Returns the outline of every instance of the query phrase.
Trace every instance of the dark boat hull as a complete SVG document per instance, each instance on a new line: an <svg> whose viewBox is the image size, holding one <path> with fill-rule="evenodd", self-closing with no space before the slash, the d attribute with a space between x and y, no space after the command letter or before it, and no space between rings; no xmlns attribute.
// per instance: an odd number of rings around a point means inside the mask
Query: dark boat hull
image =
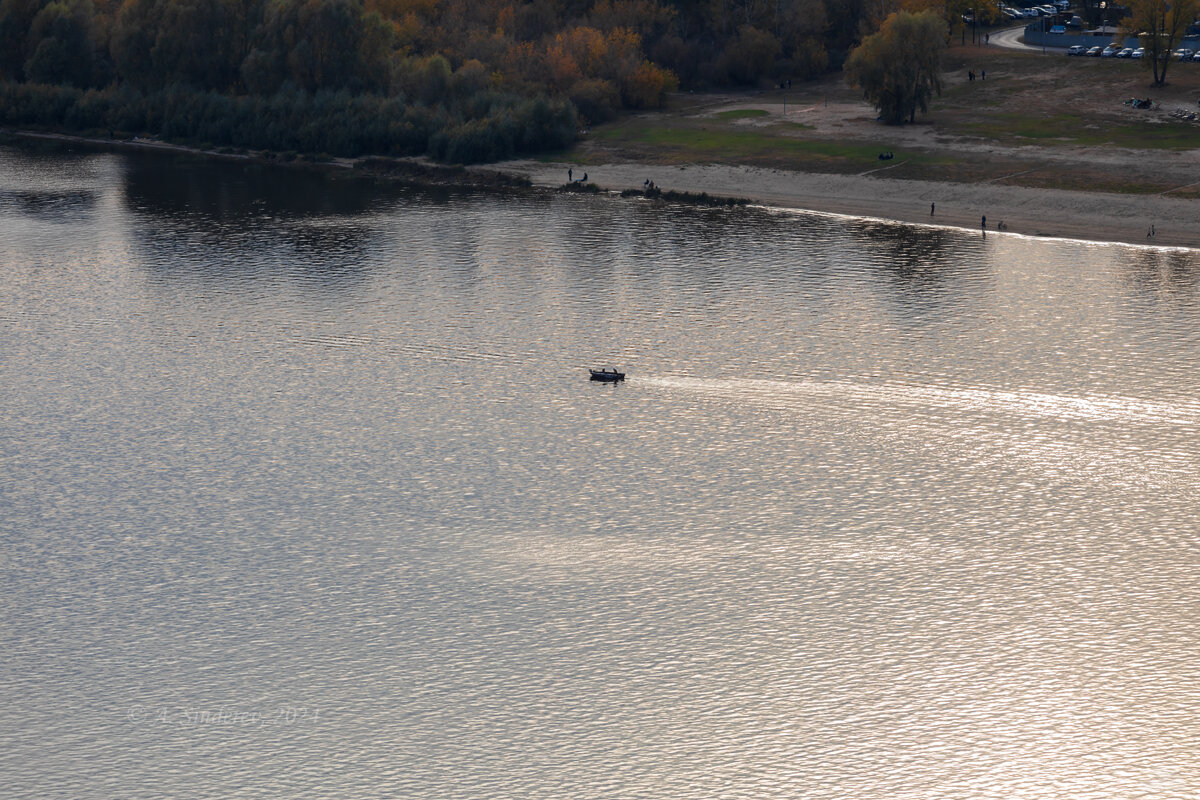
<svg viewBox="0 0 1200 800"><path fill-rule="evenodd" d="M589 370L590 374L590 380L604 382L616 382L625 380L625 373L612 371L596 370Z"/></svg>

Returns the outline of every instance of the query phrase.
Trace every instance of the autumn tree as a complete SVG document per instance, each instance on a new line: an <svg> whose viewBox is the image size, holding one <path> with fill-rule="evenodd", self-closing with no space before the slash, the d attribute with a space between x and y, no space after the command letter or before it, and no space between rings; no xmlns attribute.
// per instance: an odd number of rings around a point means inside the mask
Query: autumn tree
<svg viewBox="0 0 1200 800"><path fill-rule="evenodd" d="M1196 17L1198 6L1197 0L1126 0L1131 14L1121 22L1121 32L1128 37L1136 37L1145 51L1142 62L1152 70L1154 85L1161 86L1165 83L1168 66L1171 62L1171 54L1187 29Z"/></svg>
<svg viewBox="0 0 1200 800"><path fill-rule="evenodd" d="M932 11L913 14L901 11L886 17L878 32L867 37L851 53L845 65L846 80L851 86L862 90L865 96L878 110L886 123L895 125L914 121L916 111L927 112L930 99L941 91L941 59L946 47L948 33L945 21Z"/></svg>

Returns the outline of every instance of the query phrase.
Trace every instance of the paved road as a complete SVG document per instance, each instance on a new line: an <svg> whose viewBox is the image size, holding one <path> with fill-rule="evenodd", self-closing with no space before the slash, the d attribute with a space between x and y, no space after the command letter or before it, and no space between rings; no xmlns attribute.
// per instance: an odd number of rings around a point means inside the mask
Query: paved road
<svg viewBox="0 0 1200 800"><path fill-rule="evenodd" d="M989 45L1010 49L1042 51L1041 45L1027 45L1019 39L1024 34L1025 24L1009 28L991 32ZM1064 54L1068 48L1062 47L1045 46L1046 54Z"/></svg>

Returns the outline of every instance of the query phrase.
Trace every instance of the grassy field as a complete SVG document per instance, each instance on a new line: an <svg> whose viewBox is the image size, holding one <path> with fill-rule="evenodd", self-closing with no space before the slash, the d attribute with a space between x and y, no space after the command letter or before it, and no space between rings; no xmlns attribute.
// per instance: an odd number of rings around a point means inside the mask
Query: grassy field
<svg viewBox="0 0 1200 800"><path fill-rule="evenodd" d="M1174 196L1196 196L1189 179L1168 169L1172 156L1200 147L1200 124L1172 119L1168 112L1178 107L1200 112L1200 63L1172 63L1166 87L1151 87L1151 73L1136 61L1072 57L967 45L948 51L943 92L913 125L887 126L838 75L783 91L679 95L666 112L634 115L594 129L588 140L567 157L583 162L603 159L668 164L693 163L740 164L815 172L860 173L884 169L889 177L970 182L982 181L1139 194L1173 191ZM1135 97L1155 100L1154 110L1134 109L1124 101ZM988 75L986 80L966 81L967 69ZM893 160L879 161L880 152L894 152Z"/></svg>

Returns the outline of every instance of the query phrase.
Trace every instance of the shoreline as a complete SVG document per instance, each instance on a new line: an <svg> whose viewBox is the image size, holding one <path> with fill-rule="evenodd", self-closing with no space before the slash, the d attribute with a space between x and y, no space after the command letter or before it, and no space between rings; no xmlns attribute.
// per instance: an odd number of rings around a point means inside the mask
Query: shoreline
<svg viewBox="0 0 1200 800"><path fill-rule="evenodd" d="M631 163L613 163L590 166L525 159L462 167L434 164L425 160L367 157L326 161L284 160L255 152L221 152L154 140L107 139L60 133L9 129L4 134L26 138L253 161L281 166L340 170L381 178L440 184L517 187L558 190L566 184L567 168L589 173L590 182L606 192L641 191L646 180L653 180L659 190L740 200L774 209L803 211L979 231L983 216L987 217L986 232L1150 247L1200 249L1200 201L1157 195L1133 195L1019 187L990 182L976 184L888 179L868 173L853 175L802 172L737 165L697 164L671 166ZM1146 236L1153 224L1154 237Z"/></svg>
<svg viewBox="0 0 1200 800"><path fill-rule="evenodd" d="M552 187L562 186L568 168L587 170L592 181L609 190L641 189L645 180L653 180L659 189L747 199L754 204L767 207L980 231L983 216L987 217L987 233L997 233L1000 221L1006 225L1003 233L1038 238L1052 238L1169 248L1200 249L1200 202L1160 195L1130 195L1021 187L992 183L975 184L887 179L867 174L851 175L812 173L729 165L685 165L605 164L583 167L572 164L550 164L526 160L497 163L491 168L524 176L535 186ZM1153 224L1154 237L1146 236Z"/></svg>

